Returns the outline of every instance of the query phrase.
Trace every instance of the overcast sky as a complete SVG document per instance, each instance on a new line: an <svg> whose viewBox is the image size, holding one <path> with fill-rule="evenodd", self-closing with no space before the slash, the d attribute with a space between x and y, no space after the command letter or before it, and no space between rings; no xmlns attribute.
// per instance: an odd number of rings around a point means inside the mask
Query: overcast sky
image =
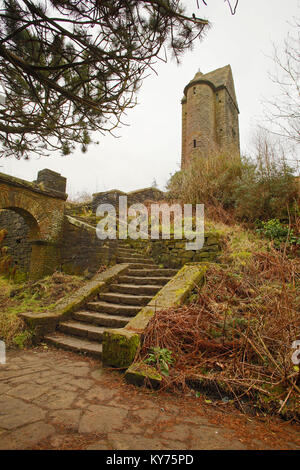
<svg viewBox="0 0 300 470"><path fill-rule="evenodd" d="M197 0L184 0L183 3L189 6L189 11L210 20L212 27L202 42L195 44L194 50L185 54L179 66L173 61L157 64L158 75L153 74L145 80L138 95L139 105L128 112L125 122L129 125L118 130L119 139L115 139L111 135L94 137L100 141L99 145L90 146L85 155L79 150L69 156L55 156L40 158L33 157L28 161L0 159L0 171L31 181L35 179L38 171L44 168L49 168L60 173L68 179L67 192L72 196L84 191L91 193L116 188L125 191L151 186L154 178L162 190L170 175L179 169L181 154L181 100L184 88L199 69L204 73L229 64L232 68L240 114L240 134L242 150L248 150L253 130L262 115L262 97L270 98L273 91L268 73L272 68L272 61L265 57L272 54L272 42L280 46L291 28L289 24L293 17L299 16L299 0L240 0L236 15L232 16L226 3L222 0L207 0L207 7L199 0L200 7L197 11Z"/></svg>

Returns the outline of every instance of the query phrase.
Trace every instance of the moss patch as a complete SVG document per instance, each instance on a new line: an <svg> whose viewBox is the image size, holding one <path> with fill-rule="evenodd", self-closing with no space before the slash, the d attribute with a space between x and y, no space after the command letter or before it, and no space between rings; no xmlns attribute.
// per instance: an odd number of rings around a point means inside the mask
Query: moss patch
<svg viewBox="0 0 300 470"><path fill-rule="evenodd" d="M142 362L140 362L131 365L127 370L125 374L125 378L127 382L136 385L140 386L145 385L150 385L154 388L159 388L162 382L162 377L155 368Z"/></svg>
<svg viewBox="0 0 300 470"><path fill-rule="evenodd" d="M140 338L138 334L133 332L130 332L124 329L120 329L116 330L111 329L103 333L103 347L102 360L104 365L108 366L112 366L120 368L126 368L133 362L135 355L140 343Z"/></svg>

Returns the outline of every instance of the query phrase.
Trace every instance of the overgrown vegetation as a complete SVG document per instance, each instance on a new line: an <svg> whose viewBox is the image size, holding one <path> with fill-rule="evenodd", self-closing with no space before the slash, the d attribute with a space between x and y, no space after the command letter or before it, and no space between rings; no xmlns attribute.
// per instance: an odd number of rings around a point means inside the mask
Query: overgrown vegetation
<svg viewBox="0 0 300 470"><path fill-rule="evenodd" d="M206 282L202 288L195 290L188 305L181 307L156 312L144 333L143 347L135 360L145 360L151 348L171 350L174 363L169 369L169 375L164 377L165 386L181 389L192 383L226 401L234 401L244 410L246 400L259 409L280 415L290 419L300 420L300 378L299 365L292 362L293 344L300 339L300 313L299 206L299 187L292 168L287 165L284 153L264 136L260 135L257 143L255 159L245 158L235 158L229 155L209 155L206 160L194 160L190 167L173 175L168 184L169 196L171 200L183 203L205 203L205 228L213 227L223 233L224 239L221 256L218 263L211 263L208 268Z"/></svg>
<svg viewBox="0 0 300 470"><path fill-rule="evenodd" d="M267 135L259 134L256 138L256 152L253 158L247 157L239 158L226 153L208 155L206 159L195 159L187 169L176 173L172 176L167 186L170 198L192 204L201 203L205 204L206 216L219 217L224 221L239 220L250 222L254 222L258 219L265 220L275 218L286 221L291 216L299 216L299 209L297 205L297 200L299 188L295 177L293 168L287 164L284 151L278 142L273 142Z"/></svg>
<svg viewBox="0 0 300 470"><path fill-rule="evenodd" d="M153 347L148 354L148 356L144 359L144 363L156 366L162 374L168 376L169 374L169 366L173 364L174 360L172 356L172 351L168 350L167 348Z"/></svg>
<svg viewBox="0 0 300 470"><path fill-rule="evenodd" d="M278 219L271 219L266 222L257 220L256 222L257 227L256 232L273 241L275 247L280 249L285 246L300 245L300 236L296 235L293 229L291 229L289 225L281 223Z"/></svg>
<svg viewBox="0 0 300 470"><path fill-rule="evenodd" d="M13 281L6 278L4 276L0 277L0 339L5 341L7 347L15 345L21 347L29 345L31 338L31 332L27 330L24 323L18 314L26 311L37 312L41 312L54 306L57 301L82 286L84 281L81 277L67 275L56 271L54 274L36 282L27 282L22 285L16 285Z"/></svg>
<svg viewBox="0 0 300 470"><path fill-rule="evenodd" d="M12 266L13 259L12 255L8 252L8 248L4 245L5 237L7 236L7 232L5 229L1 229L3 230L0 230L0 273L11 275L13 276L15 274L15 270Z"/></svg>
<svg viewBox="0 0 300 470"><path fill-rule="evenodd" d="M214 392L219 398L229 397L237 402L243 410L245 398L249 398L256 407L296 419L300 419L300 380L299 367L292 362L292 343L300 337L300 261L296 259L287 259L283 253L271 247L269 242L257 238L254 233L248 232L237 226L227 227L223 230L226 234L226 244L219 264L210 264L207 274L206 284L193 294L190 305L157 312L150 322L144 334L143 346L137 361L147 357L151 348L166 349L173 352L174 363L164 381L168 387L183 388L195 376L204 388Z"/></svg>

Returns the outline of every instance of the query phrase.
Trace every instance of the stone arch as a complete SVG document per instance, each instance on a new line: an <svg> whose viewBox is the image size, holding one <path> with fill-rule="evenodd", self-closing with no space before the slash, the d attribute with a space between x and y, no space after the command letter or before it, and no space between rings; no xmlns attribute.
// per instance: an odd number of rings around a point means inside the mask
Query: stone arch
<svg viewBox="0 0 300 470"><path fill-rule="evenodd" d="M23 180L0 174L0 209L11 210L22 216L26 222L29 228L29 238L32 246L29 273L30 279L38 279L54 272L60 265L60 246L63 226L65 194L50 190L45 190L33 183L29 183Z"/></svg>
<svg viewBox="0 0 300 470"><path fill-rule="evenodd" d="M44 201L39 201L38 195L28 194L25 192L7 189L9 190L1 192L0 197L0 209L12 210L18 213L24 218L30 229L32 237L46 240L51 238L51 230L47 218L47 212L43 204Z"/></svg>
<svg viewBox="0 0 300 470"><path fill-rule="evenodd" d="M12 207L8 206L10 207L0 207L0 210L9 210L14 212L21 216L27 224L28 228L29 239L32 240L38 239L40 236L40 229L37 221L33 215L25 209L17 207Z"/></svg>

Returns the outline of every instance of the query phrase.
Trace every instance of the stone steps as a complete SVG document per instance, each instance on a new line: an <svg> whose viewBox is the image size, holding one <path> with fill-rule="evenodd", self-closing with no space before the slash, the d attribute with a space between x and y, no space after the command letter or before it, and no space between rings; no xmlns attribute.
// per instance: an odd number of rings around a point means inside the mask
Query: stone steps
<svg viewBox="0 0 300 470"><path fill-rule="evenodd" d="M145 295L139 295L129 294L114 292L109 292L107 293L101 294L99 295L99 299L106 302L118 304L124 305L138 306L142 307L148 303L152 300L153 295L149 296Z"/></svg>
<svg viewBox="0 0 300 470"><path fill-rule="evenodd" d="M148 304L161 288L178 272L174 269L160 269L151 258L147 258L145 255L127 247L118 247L117 262L130 264L126 275L121 276L110 285L108 291L98 295L86 304L84 309L73 313L72 317L68 320L60 322L56 332L45 337L46 341L58 347L101 358L103 333L110 328L123 328L144 306Z"/></svg>
<svg viewBox="0 0 300 470"><path fill-rule="evenodd" d="M90 324L100 325L111 328L120 328L125 327L131 317L122 316L118 315L113 315L106 313L102 313L87 311L78 311L73 314L74 319L82 322L86 322Z"/></svg>
<svg viewBox="0 0 300 470"><path fill-rule="evenodd" d="M136 251L128 249L124 249L118 248L117 251L117 256L128 256L139 257L144 256L140 253L137 253Z"/></svg>
<svg viewBox="0 0 300 470"><path fill-rule="evenodd" d="M143 307L134 305L133 306L129 305L125 305L115 304L109 302L99 301L91 301L93 302L88 302L86 306L89 310L102 313L107 313L112 315L116 315L129 316L131 317L136 315L141 309Z"/></svg>
<svg viewBox="0 0 300 470"><path fill-rule="evenodd" d="M153 263L135 262L132 258L131 261L119 261L119 263L125 263L130 265L130 269L138 269L142 270L155 269L156 265Z"/></svg>
<svg viewBox="0 0 300 470"><path fill-rule="evenodd" d="M63 333L83 337L92 341L97 341L101 342L103 334L105 328L98 326L83 323L76 321L72 321L61 322L59 325L58 330Z"/></svg>
<svg viewBox="0 0 300 470"><path fill-rule="evenodd" d="M117 259L117 263L141 264L142 265L156 266L154 261L150 259L140 257L136 257L130 256L131 257L118 256Z"/></svg>
<svg viewBox="0 0 300 470"><path fill-rule="evenodd" d="M150 293L152 297L154 295L162 288L158 285L144 284L145 285L131 284L124 284L121 283L117 284L113 284L109 287L112 292L121 293L135 294L139 295L144 294L150 295Z"/></svg>
<svg viewBox="0 0 300 470"><path fill-rule="evenodd" d="M144 277L125 275L127 276L120 276L119 281L121 283L128 283L131 285L142 285L147 284L159 286L160 288L162 287L173 278L171 277L162 277L164 276L156 277Z"/></svg>
<svg viewBox="0 0 300 470"><path fill-rule="evenodd" d="M137 269L135 266L131 265L127 272L128 275L132 276L136 276L141 277L139 276L148 277L158 277L162 276L163 277L168 276L172 277L176 274L178 270L174 269L163 269L159 268Z"/></svg>
<svg viewBox="0 0 300 470"><path fill-rule="evenodd" d="M83 353L94 356L100 358L102 357L102 344L97 342L66 335L62 333L55 332L54 334L48 335L44 338L47 342L56 346L60 348L75 351L73 352Z"/></svg>
<svg viewBox="0 0 300 470"><path fill-rule="evenodd" d="M128 258L136 260L153 260L149 258L144 257L146 256L142 254L138 254L135 252L123 252L118 250L117 254L117 258Z"/></svg>

